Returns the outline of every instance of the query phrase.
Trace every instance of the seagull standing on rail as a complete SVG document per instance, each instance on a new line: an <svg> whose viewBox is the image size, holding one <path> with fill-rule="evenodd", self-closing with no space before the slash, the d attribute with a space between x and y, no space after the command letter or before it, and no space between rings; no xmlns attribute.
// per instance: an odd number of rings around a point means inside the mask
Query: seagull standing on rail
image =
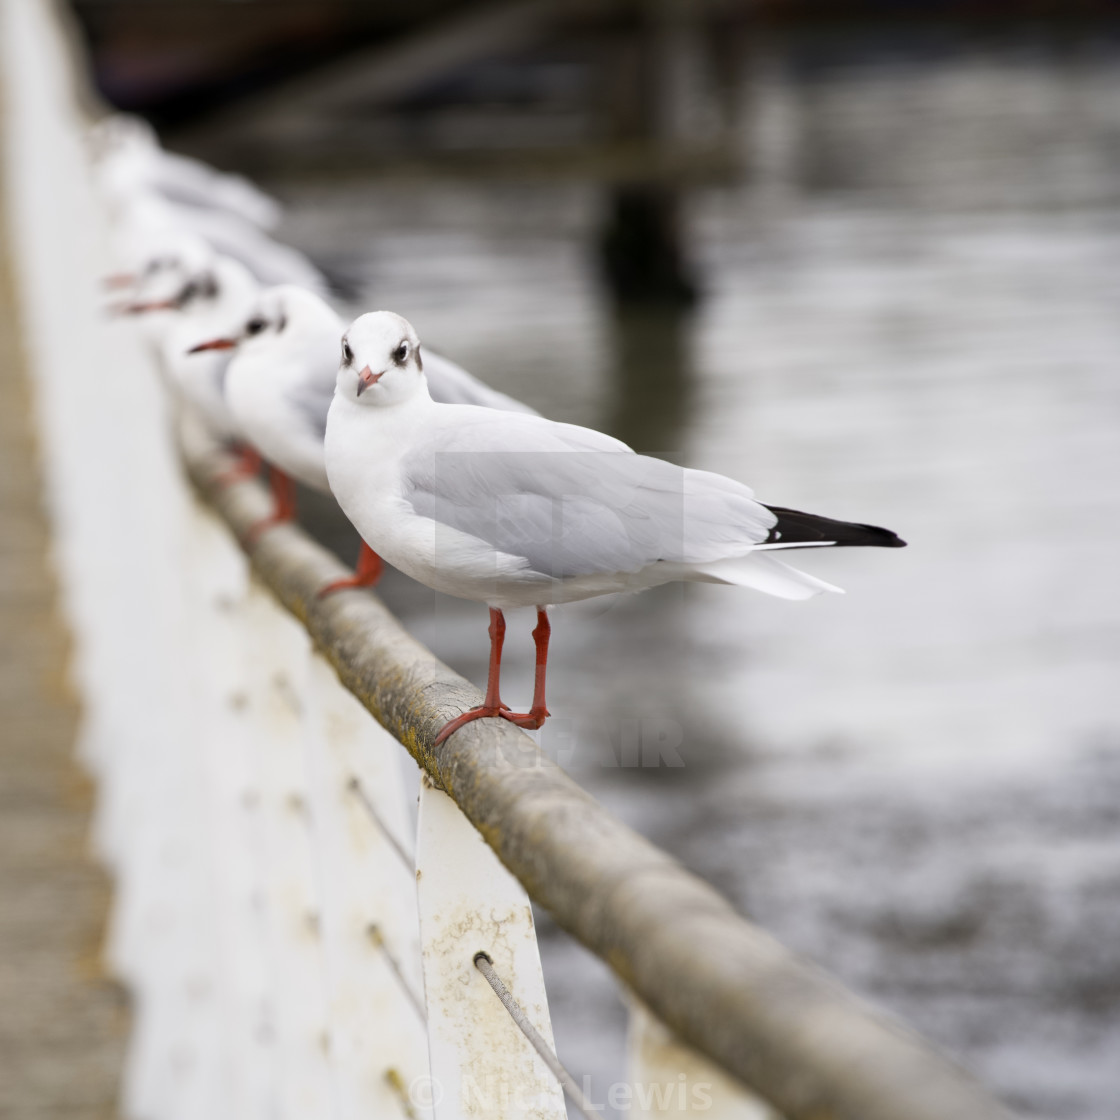
<svg viewBox="0 0 1120 1120"><path fill-rule="evenodd" d="M224 381L231 354L219 352L195 354L188 349L195 341L241 325L260 287L246 268L233 258L221 256L200 243L189 253L178 251L150 260L135 298L117 306L119 313L142 317L144 336L155 351L170 388L180 403L200 417L212 434L225 442L245 442L224 397ZM259 467L259 458L253 452L248 458L246 470L254 474ZM189 238L183 244L190 247L194 240Z"/></svg>
<svg viewBox="0 0 1120 1120"><path fill-rule="evenodd" d="M239 260L246 265L262 285L293 283L325 294L329 287L320 270L301 252L272 238L258 227L222 210L176 205L157 193L138 188L133 193L117 200L114 207L115 242L124 272L111 278L119 286L129 281L129 260L146 254L148 246L168 236L185 233L199 237L215 250Z"/></svg>
<svg viewBox="0 0 1120 1120"><path fill-rule="evenodd" d="M160 148L151 127L136 118L115 117L97 127L91 135L95 177L112 219L114 244L120 270L108 279L113 287L127 287L139 280L136 261L152 256L152 247L167 238L189 233L203 240L215 250L242 262L262 285L293 283L325 294L329 285L318 268L300 251L274 240L267 231L276 227L282 213L278 203L241 177L221 172L198 161L169 153Z"/></svg>
<svg viewBox="0 0 1120 1120"><path fill-rule="evenodd" d="M328 284L320 271L303 253L268 236L283 216L279 203L243 177L218 170L203 162L163 150L152 127L140 118L119 114L105 118L90 129L89 144L95 181L110 213L114 249L119 270L105 279L113 289L133 288L143 277L142 264L164 254L160 248L168 239L190 234L202 240L214 250L241 261L263 285L294 283L325 294Z"/></svg>
<svg viewBox="0 0 1120 1120"><path fill-rule="evenodd" d="M215 256L214 250L202 238L185 231L165 231L157 237L148 237L134 240L126 234L119 237L118 257L127 264L127 271L106 278L107 287L117 290L128 289L128 293L123 300L110 305L110 310L122 314L144 314L142 333L153 345L158 345L177 316L157 313L181 311L181 296L191 277L199 275L211 265Z"/></svg>
<svg viewBox="0 0 1120 1120"><path fill-rule="evenodd" d="M761 504L746 486L718 474L683 468L640 454L603 433L538 417L435 402L428 390L419 340L409 322L388 311L358 317L342 337L342 360L326 429L326 468L332 492L365 541L395 567L435 590L489 605L490 663L484 704L450 721L437 736L437 743L474 718L501 717L525 728L538 729L546 719L545 685L550 627L546 607L614 592L641 590L676 580L742 585L788 599L803 599L838 588L778 561L770 554L779 549L847 545L901 547L905 543L888 529L839 521ZM505 628L504 608L536 606L534 698L529 713L511 713L500 698L500 667Z"/></svg>
<svg viewBox="0 0 1120 1120"><path fill-rule="evenodd" d="M269 476L274 502L273 513L252 527L248 539L251 544L269 527L292 520L296 514L295 480L323 493L330 493L322 456L327 411L331 401L342 322L330 306L311 291L286 285L263 290L241 325L228 334L197 343L187 351L191 355L213 352L232 354L224 381L225 401L241 433L269 465ZM380 558L363 542L355 575L324 588L323 594L347 587L373 586L383 570Z"/></svg>
<svg viewBox="0 0 1120 1120"><path fill-rule="evenodd" d="M240 431L270 464L270 479L275 501L273 514L250 530L253 541L268 527L295 518L296 506L293 478L320 492L331 493L324 460L324 435L337 377L340 341L345 325L331 307L314 293L289 285L263 291L244 325L234 334L205 341L192 347L190 353L236 350L225 377L225 398ZM434 356L432 392L443 400L469 403L486 408L533 413L529 407L483 384L453 362ZM325 587L322 594L346 588L372 586L381 574L382 562L364 540L355 575Z"/></svg>
<svg viewBox="0 0 1120 1120"><path fill-rule="evenodd" d="M264 230L275 230L282 215L280 204L244 177L215 169L202 161L165 150L160 144L156 132L146 120L129 114L113 114L99 121L90 129L89 138L96 182L109 205L124 205L140 191L158 194L171 203L209 210L220 210Z"/></svg>
<svg viewBox="0 0 1120 1120"><path fill-rule="evenodd" d="M202 419L212 434L224 441L244 442L244 435L226 400L224 384L233 352L218 350L192 352L194 343L239 327L245 320L259 294L260 286L244 265L232 258L216 255L208 266L188 277L176 298L182 316L169 327L159 345L161 364L178 397Z"/></svg>

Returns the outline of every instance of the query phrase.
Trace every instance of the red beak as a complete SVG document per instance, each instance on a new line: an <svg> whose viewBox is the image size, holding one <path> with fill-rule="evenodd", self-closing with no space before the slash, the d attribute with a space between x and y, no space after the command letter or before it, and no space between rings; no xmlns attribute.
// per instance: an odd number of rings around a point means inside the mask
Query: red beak
<svg viewBox="0 0 1120 1120"><path fill-rule="evenodd" d="M122 304L117 310L122 314L138 314L161 310L177 310L181 304L176 300L163 300L135 302Z"/></svg>
<svg viewBox="0 0 1120 1120"><path fill-rule="evenodd" d="M105 288L109 290L115 290L130 287L136 284L138 278L135 274L127 273L115 273L107 276L103 278L102 283Z"/></svg>
<svg viewBox="0 0 1120 1120"><path fill-rule="evenodd" d="M234 349L237 345L237 341L226 338L216 338L198 344L188 349L186 353L191 354L205 351Z"/></svg>
<svg viewBox="0 0 1120 1120"><path fill-rule="evenodd" d="M383 375L383 371L376 374L372 373L371 368L367 365L360 371L356 396L360 397L364 391L377 382Z"/></svg>

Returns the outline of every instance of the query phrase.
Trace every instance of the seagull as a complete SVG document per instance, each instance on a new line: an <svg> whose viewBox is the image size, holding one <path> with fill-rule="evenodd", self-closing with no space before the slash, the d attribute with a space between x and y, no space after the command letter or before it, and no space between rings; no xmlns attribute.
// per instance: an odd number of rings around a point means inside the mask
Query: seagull
<svg viewBox="0 0 1120 1120"><path fill-rule="evenodd" d="M192 343L241 324L261 287L242 264L186 237L170 252L152 259L145 267L136 298L116 309L123 313L143 317L146 338L156 352L161 370L179 404L196 414L219 441L240 445L239 464L222 478L227 483L258 473L261 458L246 440L224 397L224 381L231 354L223 352L193 353Z"/></svg>
<svg viewBox="0 0 1120 1120"><path fill-rule="evenodd" d="M163 149L152 126L140 117L127 114L112 114L100 120L89 131L89 145L94 163L95 178L103 194L109 201L126 200L138 189L158 193L171 202L200 208L221 210L264 230L275 230L283 213L279 203L243 177L218 170L199 160L173 153Z"/></svg>
<svg viewBox="0 0 1120 1120"><path fill-rule="evenodd" d="M126 287L135 276L127 268L128 258L149 256L149 247L165 238L187 233L200 238L215 250L241 261L264 286L291 283L325 294L329 286L324 276L303 253L274 239L258 226L225 209L182 205L139 183L126 181L105 194L119 255L125 258L125 269L108 278L115 287Z"/></svg>
<svg viewBox="0 0 1120 1120"><path fill-rule="evenodd" d="M167 330L159 345L161 364L180 400L202 418L208 429L223 442L245 443L245 436L226 400L225 381L232 355L230 351L192 352L195 343L235 328L245 321L260 291L260 286L248 270L235 259L218 254L206 268L188 277L174 300L181 312L179 319ZM258 465L251 455L246 468L255 473Z"/></svg>
<svg viewBox="0 0 1120 1120"><path fill-rule="evenodd" d="M200 342L190 348L188 354L216 351L233 351L224 383L225 400L241 433L269 465L269 477L274 500L273 512L250 529L248 541L252 545L268 527L293 520L297 512L294 479L321 493L330 493L323 458L323 442L327 413L333 392L342 323L335 311L315 293L293 285L282 285L262 291L244 321L230 334ZM324 587L322 595L349 587L373 586L381 576L382 562L363 541L355 574Z"/></svg>
<svg viewBox="0 0 1120 1120"><path fill-rule="evenodd" d="M140 118L120 114L106 117L91 128L88 138L95 180L109 215L117 254L125 259L123 268L105 279L111 288L134 287L140 275L130 262L151 257L154 242L186 233L197 235L220 253L237 258L251 270L261 284L293 283L325 293L328 287L326 279L304 254L271 238L268 233L278 225L283 211L276 201L242 177L221 172L200 161L164 151L150 125Z"/></svg>
<svg viewBox="0 0 1120 1120"><path fill-rule="evenodd" d="M125 271L106 277L106 287L113 289L130 289L130 296L112 309L123 314L147 313L179 309L178 299L192 276L199 275L213 263L215 252L202 238L185 231L165 230L156 235L133 237L134 230L126 228L116 232L117 256L125 265ZM150 315L146 316L146 335L157 343L161 333L172 320Z"/></svg>
<svg viewBox="0 0 1120 1120"><path fill-rule="evenodd" d="M794 601L841 589L774 559L773 551L821 546L904 546L893 532L875 526L845 522L760 503L746 485L715 473L684 468L640 454L604 433L531 415L436 402L429 391L419 339L407 320L382 310L356 318L342 337L342 358L326 427L326 472L336 500L367 543L397 569L437 591L488 604L490 615L490 661L484 703L451 720L437 735L437 744L475 718L500 717L530 730L541 727L548 716L545 691L550 625L546 608L613 592L642 590L676 580L739 585ZM506 610L520 605L537 608L535 690L530 711L516 714L500 701L500 672Z"/></svg>
<svg viewBox="0 0 1120 1120"><path fill-rule="evenodd" d="M225 376L225 397L238 429L269 464L275 506L272 515L251 528L250 543L270 526L293 519L297 510L293 478L320 492L331 493L324 460L324 434L338 372L340 340L346 325L330 305L313 292L289 285L262 291L248 317L236 332L195 344L188 353L236 350ZM448 359L436 358L431 391L441 400L469 402L486 408L536 414L526 405L487 386ZM364 541L354 576L328 585L321 595L347 588L372 586L381 575L381 560Z"/></svg>

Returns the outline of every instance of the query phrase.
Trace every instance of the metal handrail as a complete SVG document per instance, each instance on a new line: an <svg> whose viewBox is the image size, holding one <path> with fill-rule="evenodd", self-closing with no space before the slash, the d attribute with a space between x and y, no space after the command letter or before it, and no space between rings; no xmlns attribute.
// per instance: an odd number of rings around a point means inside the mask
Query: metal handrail
<svg viewBox="0 0 1120 1120"><path fill-rule="evenodd" d="M306 628L343 683L451 797L534 901L598 957L679 1037L768 1101L789 1120L993 1120L1010 1115L977 1082L905 1027L867 1005L738 914L715 890L606 812L544 755L527 735L504 721L476 721L437 746L434 738L448 719L480 700L482 694L409 635L373 593L346 593L320 600L318 589L345 573L340 561L294 525L283 525L263 536L250 555L255 573ZM271 506L264 488L255 481L218 485L231 460L205 432L187 427L180 440L185 463L196 490L241 540Z"/></svg>

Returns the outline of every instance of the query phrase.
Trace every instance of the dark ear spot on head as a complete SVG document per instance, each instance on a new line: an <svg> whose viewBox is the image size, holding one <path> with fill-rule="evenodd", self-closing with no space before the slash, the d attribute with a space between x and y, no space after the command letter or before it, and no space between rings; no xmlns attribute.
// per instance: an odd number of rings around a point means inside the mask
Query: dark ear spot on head
<svg viewBox="0 0 1120 1120"><path fill-rule="evenodd" d="M423 371L423 364L419 344L415 350L415 357L418 370L421 372Z"/></svg>
<svg viewBox="0 0 1120 1120"><path fill-rule="evenodd" d="M278 333L283 332L286 327L288 320L282 307L280 310L280 314L276 329Z"/></svg>

